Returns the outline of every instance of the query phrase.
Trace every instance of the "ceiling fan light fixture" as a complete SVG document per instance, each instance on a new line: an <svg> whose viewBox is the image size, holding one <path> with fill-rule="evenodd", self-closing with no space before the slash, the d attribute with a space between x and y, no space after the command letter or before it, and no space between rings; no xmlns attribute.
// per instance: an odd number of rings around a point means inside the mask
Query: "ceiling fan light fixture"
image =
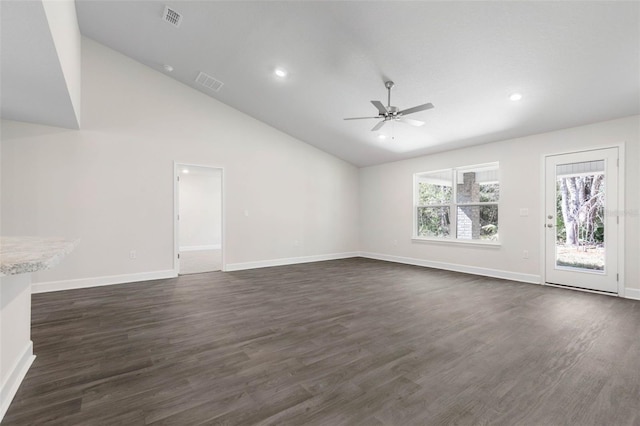
<svg viewBox="0 0 640 426"><path fill-rule="evenodd" d="M285 69L281 68L277 68L274 70L274 74L279 77L281 78L285 78L288 74L288 73Z"/></svg>
<svg viewBox="0 0 640 426"><path fill-rule="evenodd" d="M517 93L512 93L509 97L510 100L513 101L520 101L522 98L523 97L521 93L515 92Z"/></svg>

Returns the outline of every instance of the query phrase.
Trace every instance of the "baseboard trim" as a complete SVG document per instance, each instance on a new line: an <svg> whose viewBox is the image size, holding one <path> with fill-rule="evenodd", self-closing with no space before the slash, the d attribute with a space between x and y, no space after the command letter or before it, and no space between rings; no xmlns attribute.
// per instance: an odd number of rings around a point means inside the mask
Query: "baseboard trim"
<svg viewBox="0 0 640 426"><path fill-rule="evenodd" d="M22 355L16 362L5 382L2 385L0 389L0 422L1 422L26 375L35 358L33 351L33 344L30 340Z"/></svg>
<svg viewBox="0 0 640 426"><path fill-rule="evenodd" d="M179 251L182 252L193 251L208 250L212 250L221 249L221 244L215 244L211 245L205 245L187 246L183 246L179 247Z"/></svg>
<svg viewBox="0 0 640 426"><path fill-rule="evenodd" d="M625 290L624 297L630 299L636 300L640 300L640 289L630 288L625 288Z"/></svg>
<svg viewBox="0 0 640 426"><path fill-rule="evenodd" d="M340 253L317 255L299 257L275 259L259 261L230 264L227 264L224 270L228 272L252 269L268 267L281 266L304 263L351 258L360 256L360 252L346 252L344 253Z"/></svg>
<svg viewBox="0 0 640 426"><path fill-rule="evenodd" d="M522 282L536 284L541 284L541 278L539 275L519 273L508 271L470 266L450 263L431 261L427 260L389 255L377 253L365 252L360 252L361 257L372 259L432 268L490 277Z"/></svg>
<svg viewBox="0 0 640 426"><path fill-rule="evenodd" d="M163 270L158 271L118 275L86 278L67 280L36 283L32 283L32 293L43 293L57 291L86 288L119 284L177 277L175 270Z"/></svg>

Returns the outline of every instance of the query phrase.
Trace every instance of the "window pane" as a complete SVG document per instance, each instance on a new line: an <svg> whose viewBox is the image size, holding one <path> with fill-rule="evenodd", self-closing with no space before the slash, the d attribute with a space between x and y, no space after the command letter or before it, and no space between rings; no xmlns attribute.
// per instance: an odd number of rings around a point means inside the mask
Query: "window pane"
<svg viewBox="0 0 640 426"><path fill-rule="evenodd" d="M605 165L604 160L557 165L556 173L556 266L604 272L605 266L605 238L606 196L604 191L605 185Z"/></svg>
<svg viewBox="0 0 640 426"><path fill-rule="evenodd" d="M457 238L468 240L483 240L498 241L498 205L470 205L468 206L458 206L457 211Z"/></svg>
<svg viewBox="0 0 640 426"><path fill-rule="evenodd" d="M448 237L450 234L450 230L449 207L420 207L416 210L418 215L417 222L417 235L421 237Z"/></svg>
<svg viewBox="0 0 640 426"><path fill-rule="evenodd" d="M418 203L421 205L436 204L449 204L452 196L452 190L451 186L439 185L432 184L421 182L418 185L419 195L419 199Z"/></svg>
<svg viewBox="0 0 640 426"><path fill-rule="evenodd" d="M499 202L499 183L492 183L484 184L480 183L480 202Z"/></svg>
<svg viewBox="0 0 640 426"><path fill-rule="evenodd" d="M489 166L482 166L477 168L460 170L457 171L457 203L496 202L499 200L498 165L491 165Z"/></svg>

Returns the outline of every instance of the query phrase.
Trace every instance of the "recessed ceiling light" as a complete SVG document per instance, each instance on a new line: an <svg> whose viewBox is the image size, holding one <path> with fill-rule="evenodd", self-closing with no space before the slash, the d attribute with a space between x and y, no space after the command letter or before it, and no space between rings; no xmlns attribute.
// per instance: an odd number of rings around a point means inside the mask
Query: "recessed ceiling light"
<svg viewBox="0 0 640 426"><path fill-rule="evenodd" d="M509 98L512 101L518 101L522 99L522 94L520 93L514 93L510 95Z"/></svg>
<svg viewBox="0 0 640 426"><path fill-rule="evenodd" d="M172 66L168 64L164 64L163 66L164 70L168 72L172 72L174 70L173 66Z"/></svg>
<svg viewBox="0 0 640 426"><path fill-rule="evenodd" d="M276 68L274 72L278 77L282 78L286 77L288 73L287 72L285 69L281 68Z"/></svg>
<svg viewBox="0 0 640 426"><path fill-rule="evenodd" d="M386 139L386 135L382 134L381 134L377 136L379 137L378 138L382 140Z"/></svg>
<svg viewBox="0 0 640 426"><path fill-rule="evenodd" d="M182 172L184 174L188 174L189 172L189 170L187 169L183 169Z"/></svg>

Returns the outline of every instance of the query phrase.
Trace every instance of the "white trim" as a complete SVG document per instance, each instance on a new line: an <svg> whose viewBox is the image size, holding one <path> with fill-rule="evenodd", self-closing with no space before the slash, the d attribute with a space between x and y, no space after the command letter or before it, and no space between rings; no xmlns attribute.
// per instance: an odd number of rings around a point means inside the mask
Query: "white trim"
<svg viewBox="0 0 640 426"><path fill-rule="evenodd" d="M359 257L361 253L357 252L347 252L343 253L316 255L299 257L275 259L249 262L230 264L226 264L226 271L236 271L259 268L288 265L313 262Z"/></svg>
<svg viewBox="0 0 640 426"><path fill-rule="evenodd" d="M207 245L187 246L183 246L179 247L179 251L182 252L191 251L212 250L221 249L221 244L219 243L217 244Z"/></svg>
<svg viewBox="0 0 640 426"><path fill-rule="evenodd" d="M626 299L640 300L640 289L630 288L625 288L625 293L623 297L628 298Z"/></svg>
<svg viewBox="0 0 640 426"><path fill-rule="evenodd" d="M461 244L465 244L478 246L485 247L492 247L497 248L501 247L501 241L481 240L475 240L455 239L439 238L435 237L431 238L427 237L415 237L415 236L410 239L414 242L419 243L443 243L447 244L451 243L455 245Z"/></svg>
<svg viewBox="0 0 640 426"><path fill-rule="evenodd" d="M618 246L617 250L618 262L618 295L621 297L625 297L625 258L626 254L625 245L625 232L626 214L620 214L621 212L625 212L625 201L626 197L625 186L625 142L622 142L617 145L618 149L618 183L617 187L618 191L618 215L619 219L618 224Z"/></svg>
<svg viewBox="0 0 640 426"><path fill-rule="evenodd" d="M32 283L32 294L66 290L103 286L153 280L161 279L174 278L178 276L173 269L157 271L117 275L66 280L36 283Z"/></svg>
<svg viewBox="0 0 640 426"><path fill-rule="evenodd" d="M361 252L360 256L366 258L388 261L392 262L445 270L465 273L509 280L535 284L541 284L541 278L539 275L519 273L515 272L493 269L457 264L432 261L421 259L403 257L376 253L365 252Z"/></svg>
<svg viewBox="0 0 640 426"><path fill-rule="evenodd" d="M17 359L10 373L0 389L0 422L1 422L26 375L35 358L33 354L33 344L30 340L21 357Z"/></svg>
<svg viewBox="0 0 640 426"><path fill-rule="evenodd" d="M615 297L618 297L618 294L614 293L584 288L566 285L555 284L551 283L543 283L544 286L548 286L567 290L571 290L584 292L603 295Z"/></svg>

